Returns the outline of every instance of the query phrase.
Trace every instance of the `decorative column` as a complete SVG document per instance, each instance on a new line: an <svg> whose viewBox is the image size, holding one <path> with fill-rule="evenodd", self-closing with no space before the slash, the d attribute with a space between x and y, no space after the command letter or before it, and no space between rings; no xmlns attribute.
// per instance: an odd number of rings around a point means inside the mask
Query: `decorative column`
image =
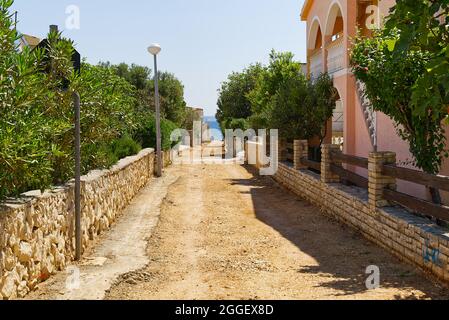
<svg viewBox="0 0 449 320"><path fill-rule="evenodd" d="M307 168L307 166L302 165L301 160L301 158L308 158L308 141L306 140L294 140L294 169L297 170Z"/></svg>
<svg viewBox="0 0 449 320"><path fill-rule="evenodd" d="M390 204L383 196L383 190L386 188L394 190L396 189L396 179L392 177L386 176L382 174L382 166L385 164L396 164L396 153L392 152L371 152L369 156L369 205L371 209L374 209L382 207L389 206Z"/></svg>
<svg viewBox="0 0 449 320"><path fill-rule="evenodd" d="M324 183L340 183L340 177L331 171L331 164L341 166L341 162L335 161L332 160L331 153L341 153L340 145L324 144L322 147L321 171L321 181Z"/></svg>

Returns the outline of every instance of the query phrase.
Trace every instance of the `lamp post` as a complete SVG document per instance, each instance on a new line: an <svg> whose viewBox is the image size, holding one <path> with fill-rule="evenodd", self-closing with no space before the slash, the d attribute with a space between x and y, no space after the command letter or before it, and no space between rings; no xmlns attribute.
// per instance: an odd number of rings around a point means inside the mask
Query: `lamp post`
<svg viewBox="0 0 449 320"><path fill-rule="evenodd" d="M156 176L161 178L162 174L162 154L161 137L160 114L160 101L159 96L158 79L157 56L160 52L161 48L159 44L153 44L148 48L148 52L154 56L154 69L155 95L156 117L156 155L157 159L156 170Z"/></svg>
<svg viewBox="0 0 449 320"><path fill-rule="evenodd" d="M80 124L80 95L76 92L73 93L75 116L75 260L78 261L81 259L82 249L82 240L81 217L81 152L81 144L80 137L81 133Z"/></svg>

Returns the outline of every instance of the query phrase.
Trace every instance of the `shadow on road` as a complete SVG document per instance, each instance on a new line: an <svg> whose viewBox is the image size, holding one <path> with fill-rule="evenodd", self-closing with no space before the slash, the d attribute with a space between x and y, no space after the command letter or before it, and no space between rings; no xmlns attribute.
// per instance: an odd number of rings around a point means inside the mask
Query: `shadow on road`
<svg viewBox="0 0 449 320"><path fill-rule="evenodd" d="M340 291L342 297L368 291L365 283L368 276L365 272L368 266L375 265L381 269L381 288L416 289L425 293L427 298L449 298L447 292L443 287L432 281L425 278L420 271L401 262L384 250L366 240L353 230L334 221L320 213L319 209L311 205L274 183L271 177L259 177L253 167L245 166L246 170L254 176L249 179L232 180L233 184L249 187L257 219L276 230L303 252L316 260L319 266L298 265L297 272L301 273L325 275L328 282L320 284L320 287L329 287ZM408 297L396 296L397 299L416 299L413 293Z"/></svg>

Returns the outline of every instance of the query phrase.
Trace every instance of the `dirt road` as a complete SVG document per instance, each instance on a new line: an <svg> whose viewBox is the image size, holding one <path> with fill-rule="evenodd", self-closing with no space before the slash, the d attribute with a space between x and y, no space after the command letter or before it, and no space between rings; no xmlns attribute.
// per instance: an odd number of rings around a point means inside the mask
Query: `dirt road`
<svg viewBox="0 0 449 320"><path fill-rule="evenodd" d="M243 167L235 165L195 165L191 166L175 166L168 169L166 173L180 178L171 185L161 207L160 221L148 243L147 252L150 262L145 268L122 275L106 295L106 299L384 299L449 298L448 291L424 276L412 267L404 264L381 249L365 240L350 229L342 226L321 214L318 209L299 199L278 186L269 178L256 177ZM374 290L367 290L365 283L367 276L365 272L369 265L378 265L381 273L381 288Z"/></svg>
<svg viewBox="0 0 449 320"><path fill-rule="evenodd" d="M165 174L161 179L154 180L144 189L139 194L123 212L110 231L102 235L94 246L84 253L82 261L68 267L66 271L58 273L45 282L40 284L38 290L28 295L25 299L52 300L97 300L104 299L105 293L119 276L128 272L138 270L149 263L149 258L146 252L147 242L158 222L160 213L160 208L169 186L176 182L178 175L174 172Z"/></svg>

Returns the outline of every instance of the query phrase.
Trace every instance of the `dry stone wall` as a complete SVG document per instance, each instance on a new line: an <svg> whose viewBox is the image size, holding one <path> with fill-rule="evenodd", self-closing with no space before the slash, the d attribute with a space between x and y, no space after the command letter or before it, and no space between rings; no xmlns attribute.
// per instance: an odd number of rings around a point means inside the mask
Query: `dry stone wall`
<svg viewBox="0 0 449 320"><path fill-rule="evenodd" d="M4 203L0 209L0 298L7 299L22 297L35 288L37 284L47 279L57 271L63 270L74 257L74 186L72 182L64 186L56 188L46 192L34 191L24 194L22 198ZM155 157L153 149L145 149L137 155L123 159L109 170L93 171L81 178L82 203L83 250L87 248L98 235L109 229L120 213L130 202L134 197L153 178ZM170 161L165 156L166 164Z"/></svg>

